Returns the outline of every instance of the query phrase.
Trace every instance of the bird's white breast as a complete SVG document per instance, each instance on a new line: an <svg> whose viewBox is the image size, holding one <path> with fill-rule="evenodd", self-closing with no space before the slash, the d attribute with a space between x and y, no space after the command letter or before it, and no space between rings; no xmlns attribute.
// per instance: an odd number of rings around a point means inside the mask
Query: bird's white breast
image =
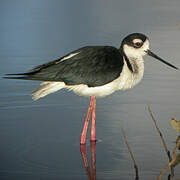
<svg viewBox="0 0 180 180"><path fill-rule="evenodd" d="M66 88L73 91L77 94L83 96L90 96L103 97L109 95L118 90L125 90L133 87L134 86L142 79L144 71L144 63L142 59L138 59L140 60L133 66L137 66L136 68L138 67L135 72L131 72L128 67L126 62L124 59L124 65L121 73L119 77L111 82L105 85L96 87L89 87L86 85L81 85L83 84L78 85L68 86L64 87ZM131 63L133 63L132 61Z"/></svg>
<svg viewBox="0 0 180 180"><path fill-rule="evenodd" d="M123 84L119 83L119 88L123 90L125 90L131 88L140 82L143 76L144 72L144 62L142 58L138 58L138 61L137 59L129 58L130 62L132 66L133 72L131 72L127 65L126 61L124 59L124 65L123 70L121 74L122 78L121 82L125 82Z"/></svg>

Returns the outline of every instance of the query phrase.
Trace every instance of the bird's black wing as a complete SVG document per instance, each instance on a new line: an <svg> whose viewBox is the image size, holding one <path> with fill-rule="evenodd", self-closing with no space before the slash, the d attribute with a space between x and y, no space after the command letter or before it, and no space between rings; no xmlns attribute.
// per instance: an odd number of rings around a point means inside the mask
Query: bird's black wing
<svg viewBox="0 0 180 180"><path fill-rule="evenodd" d="M84 84L88 85L90 87L100 86L108 83L119 77L123 67L123 60L119 50L114 47L108 46L88 46L79 49L57 60L38 66L27 73L19 74L9 74L12 75L22 75L19 77L10 77L8 78L23 79L31 80L50 81L59 81L63 82L67 85L71 85ZM71 56L72 53L72 58Z"/></svg>

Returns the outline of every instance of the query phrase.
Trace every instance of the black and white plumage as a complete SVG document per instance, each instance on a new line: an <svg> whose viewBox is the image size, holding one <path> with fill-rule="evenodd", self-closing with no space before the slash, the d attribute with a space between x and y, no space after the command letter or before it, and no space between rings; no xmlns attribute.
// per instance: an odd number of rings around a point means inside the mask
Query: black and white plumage
<svg viewBox="0 0 180 180"><path fill-rule="evenodd" d="M84 47L70 53L63 57L45 64L36 67L29 72L21 74L8 74L11 75L17 75L20 77L7 77L9 78L45 81L41 84L40 88L33 92L33 99L38 99L63 88L71 90L80 95L86 96L90 96L103 97L112 93L118 90L123 90L131 88L135 85L142 79L144 71L144 62L142 58L144 55L148 54L162 61L159 57L154 55L149 49L149 39L144 35L139 33L131 34L124 39L119 49L109 46L90 46ZM171 64L164 62L169 65Z"/></svg>
<svg viewBox="0 0 180 180"><path fill-rule="evenodd" d="M63 88L74 91L77 94L84 96L91 96L90 104L88 110L87 116L84 124L80 140L80 144L85 144L86 140L86 135L90 116L92 113L91 141L96 141L95 130L96 104L96 97L103 97L109 95L118 90L124 90L130 88L134 86L142 79L144 71L144 65L143 56L147 54L178 70L178 68L165 61L153 53L149 49L149 39L144 35L139 33L135 33L129 35L123 40L119 49L109 46L90 46L84 47L70 53L63 57L45 64L39 66L33 69L29 72L20 74L7 74L11 76L5 77L11 79L15 79L34 80L43 81L38 89L32 93L33 99L36 100L45 96L49 94L57 91Z"/></svg>

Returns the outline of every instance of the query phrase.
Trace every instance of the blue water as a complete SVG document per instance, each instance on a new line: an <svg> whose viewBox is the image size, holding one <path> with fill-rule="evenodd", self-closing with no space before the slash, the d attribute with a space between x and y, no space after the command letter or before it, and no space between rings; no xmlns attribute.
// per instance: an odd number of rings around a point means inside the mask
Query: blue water
<svg viewBox="0 0 180 180"><path fill-rule="evenodd" d="M150 37L152 51L173 64L180 67L179 55L180 39L179 0L167 1L169 0L149 1L140 0L134 1L120 1L116 0L112 1L104 0L100 1L64 0L59 1L35 0L28 1L16 0L0 0L0 69L1 77L7 73L13 73L24 72L38 65L60 57L71 51L87 45L111 45L119 47L123 37L132 32L141 32ZM22 180L27 179L37 180L42 179L78 179L88 179L80 150L79 139L83 123L88 107L89 99L85 98L63 90L48 96L43 99L34 102L29 94L39 86L39 82L0 79L0 140L1 144L0 153L0 179ZM114 180L118 179L129 180L135 179L135 173L131 159L121 133L120 126L124 127L128 140L133 152L138 166L140 179L152 180L156 178L168 160L159 137L147 110L149 104L165 137L168 147L172 151L175 145L175 140L178 135L170 125L170 120L173 116L180 120L180 85L179 81L180 73L154 60L150 57L145 57L145 74L141 83L134 88L125 92L117 92L110 96L97 100L97 135L98 141L95 146L96 164L96 179L108 179ZM91 148L88 134L88 140L86 148L89 167L92 174L91 159ZM180 169L177 165L175 172L176 179L180 177ZM165 176L166 180L168 172Z"/></svg>

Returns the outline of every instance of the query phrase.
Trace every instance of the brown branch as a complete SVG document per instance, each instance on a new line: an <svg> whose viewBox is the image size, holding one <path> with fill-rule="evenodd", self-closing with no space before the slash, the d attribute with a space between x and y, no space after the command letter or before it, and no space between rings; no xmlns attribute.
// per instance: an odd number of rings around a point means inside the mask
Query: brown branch
<svg viewBox="0 0 180 180"><path fill-rule="evenodd" d="M168 163L166 165L161 171L160 174L157 179L160 180L166 171L167 171L168 167L172 167L174 162L175 162L176 158L176 153L180 145L180 138L176 144L176 146L173 151L173 155L172 160Z"/></svg>
<svg viewBox="0 0 180 180"><path fill-rule="evenodd" d="M131 158L133 161L134 166L136 174L135 180L138 180L139 178L138 168L134 157L130 147L127 140L124 128L121 126L120 126L124 139L126 144L128 148L128 150L130 154Z"/></svg>
<svg viewBox="0 0 180 180"><path fill-rule="evenodd" d="M161 170L160 174L157 178L157 180L160 180L169 167L169 163L168 162L162 170Z"/></svg>
<svg viewBox="0 0 180 180"><path fill-rule="evenodd" d="M148 106L148 110L153 121L155 125L156 129L157 130L159 134L164 148L169 159L169 162L171 162L172 158L170 154L170 152L167 147L165 140L157 124L157 122L153 115L151 110L150 107L151 106ZM172 167L171 168L171 177L175 176L174 175L174 171ZM169 166L166 166L167 169Z"/></svg>
<svg viewBox="0 0 180 180"><path fill-rule="evenodd" d="M150 107L151 106L148 106L148 110L152 119L154 122L156 128L159 134L163 144L165 150L169 159L170 162L172 158L171 159L170 151L168 149L163 136L157 124L157 122L153 115L151 110Z"/></svg>
<svg viewBox="0 0 180 180"><path fill-rule="evenodd" d="M176 154L178 149L180 145L180 140L179 138L176 144L176 146L173 151L173 154L172 161L169 163L171 167L172 165L176 159Z"/></svg>

